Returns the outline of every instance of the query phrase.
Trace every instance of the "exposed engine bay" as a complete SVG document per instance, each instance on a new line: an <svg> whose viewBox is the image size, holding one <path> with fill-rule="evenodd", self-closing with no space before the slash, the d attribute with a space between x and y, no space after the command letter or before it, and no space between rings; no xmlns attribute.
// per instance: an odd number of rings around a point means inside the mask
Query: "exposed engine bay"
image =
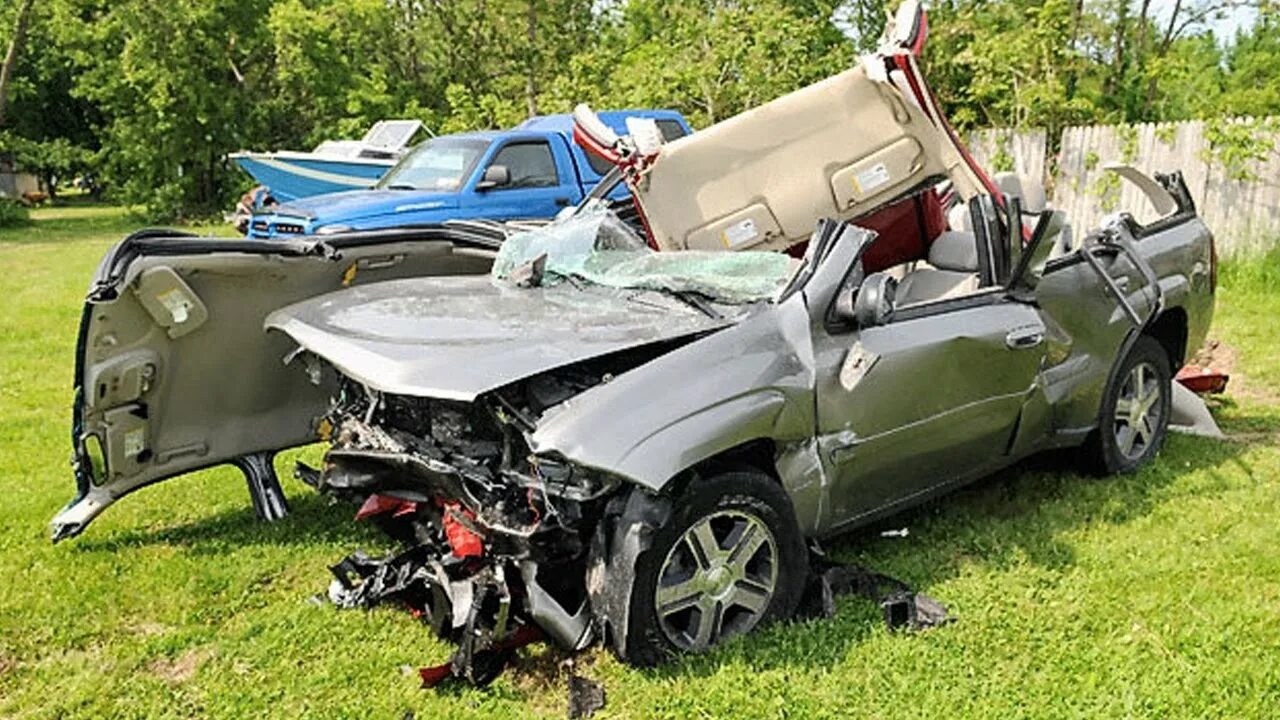
<svg viewBox="0 0 1280 720"><path fill-rule="evenodd" d="M392 598L408 606L442 638L458 644L452 674L482 685L502 669L504 652L545 636L567 650L581 649L599 636L600 618L592 617L586 584L589 546L610 501L622 492L622 482L611 475L531 452L528 437L540 417L579 393L650 357L648 352L634 352L542 374L467 403L378 393L344 376L329 413L319 420L320 433L332 442L320 471L299 464L298 476L318 489L362 506L356 518L369 518L408 549L384 561L372 561L358 553L335 565L330 597L338 606L370 606Z"/></svg>

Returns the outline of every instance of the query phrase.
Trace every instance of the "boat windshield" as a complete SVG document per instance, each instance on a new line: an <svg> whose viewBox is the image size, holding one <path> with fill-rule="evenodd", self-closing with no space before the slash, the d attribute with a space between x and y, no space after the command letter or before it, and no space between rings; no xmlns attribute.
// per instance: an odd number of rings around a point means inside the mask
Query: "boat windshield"
<svg viewBox="0 0 1280 720"><path fill-rule="evenodd" d="M460 188L489 144L488 140L473 138L440 137L429 140L416 147L389 171L376 186L380 189L454 191Z"/></svg>

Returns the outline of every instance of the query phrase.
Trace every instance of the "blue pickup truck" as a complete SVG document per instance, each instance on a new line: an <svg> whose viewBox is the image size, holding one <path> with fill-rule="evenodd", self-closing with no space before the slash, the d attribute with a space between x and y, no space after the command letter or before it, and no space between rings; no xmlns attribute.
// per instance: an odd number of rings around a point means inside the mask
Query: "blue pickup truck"
<svg viewBox="0 0 1280 720"><path fill-rule="evenodd" d="M572 139L573 117L567 114L535 117L510 130L473 132L432 138L412 150L372 188L316 196L269 208L252 216L248 232L250 238L266 238L306 234L325 234L468 219L506 220L552 218L565 207L577 204L611 168L609 163L584 152ZM691 133L691 128L680 113L667 110L629 110L598 112L602 121L621 134L625 134L627 117L652 119L666 142ZM620 200L628 191L621 184L609 197Z"/></svg>

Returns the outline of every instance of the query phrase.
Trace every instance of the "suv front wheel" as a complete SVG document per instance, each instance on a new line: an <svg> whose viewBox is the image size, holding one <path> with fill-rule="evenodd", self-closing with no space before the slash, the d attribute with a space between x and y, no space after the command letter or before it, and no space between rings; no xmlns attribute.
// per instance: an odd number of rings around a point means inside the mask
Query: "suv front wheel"
<svg viewBox="0 0 1280 720"><path fill-rule="evenodd" d="M625 646L619 649L624 660L636 665L656 665L677 652L701 652L728 638L792 615L800 599L807 573L807 554L790 501L778 483L758 472L733 471L695 480L674 502L670 518L655 531L651 545L637 557L630 596L629 623Z"/></svg>

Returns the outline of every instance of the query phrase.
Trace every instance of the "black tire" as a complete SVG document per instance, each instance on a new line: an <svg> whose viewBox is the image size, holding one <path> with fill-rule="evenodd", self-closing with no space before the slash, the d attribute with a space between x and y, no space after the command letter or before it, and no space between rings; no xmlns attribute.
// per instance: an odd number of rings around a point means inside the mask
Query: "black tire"
<svg viewBox="0 0 1280 720"><path fill-rule="evenodd" d="M717 522L725 531L719 550L726 552L721 568L736 563L731 549L752 544L739 538L759 536L761 526L767 530L772 538L776 567L772 592L763 611L752 612L731 602L742 593L740 586L759 591L749 578L720 584L721 594L728 593L725 600L711 600L716 593L701 593L718 608L711 621L725 633L715 632L709 646L717 645L721 639L791 617L800 601L808 570L808 556L792 505L782 488L768 476L754 471L733 471L695 480L674 501L674 508L667 522L658 528L649 547L637 556L631 593L625 644L614 646L622 660L636 666L655 666L682 652L699 651L706 648L681 647L670 634L674 615L659 617L656 595L660 580L669 582L679 554L696 552L684 535L695 526L711 528ZM741 563L758 562L754 572L766 573L765 551L745 550L737 554L756 553ZM701 560L690 570L701 578L712 578L712 571L704 571ZM743 530L733 526L742 521ZM760 547L769 548L767 540Z"/></svg>
<svg viewBox="0 0 1280 720"><path fill-rule="evenodd" d="M1152 337L1144 335L1139 337L1127 355L1121 360L1104 391L1098 418L1098 427L1085 444L1087 468L1097 474L1103 475L1133 472L1157 454L1165 438L1172 407L1171 385L1172 375L1170 360L1163 346ZM1125 407L1139 407L1148 403L1145 399L1133 405L1133 391L1139 378L1159 395L1143 414L1144 421L1133 423L1134 413L1125 413ZM1130 419L1124 420L1117 416L1128 414ZM1142 432L1135 432L1134 427L1143 427ZM1143 370L1141 376L1135 376L1139 369ZM1152 379L1145 379L1148 374L1155 375Z"/></svg>

